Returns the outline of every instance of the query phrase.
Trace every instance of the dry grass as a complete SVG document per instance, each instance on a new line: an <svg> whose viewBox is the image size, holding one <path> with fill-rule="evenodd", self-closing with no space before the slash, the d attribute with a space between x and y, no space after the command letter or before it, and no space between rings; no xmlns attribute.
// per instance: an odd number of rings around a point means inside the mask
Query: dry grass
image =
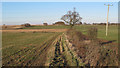
<svg viewBox="0 0 120 68"><path fill-rule="evenodd" d="M69 41L74 45L71 45L77 49L75 50L80 58L81 59L84 61L82 62L86 64L86 66L117 66L118 64L118 59L117 61L118 57L118 52L117 45L113 44L113 42L111 41L106 41L98 39L90 39L93 38L93 34L92 37L87 36L82 34L81 32L71 29L67 32L67 33Z"/></svg>

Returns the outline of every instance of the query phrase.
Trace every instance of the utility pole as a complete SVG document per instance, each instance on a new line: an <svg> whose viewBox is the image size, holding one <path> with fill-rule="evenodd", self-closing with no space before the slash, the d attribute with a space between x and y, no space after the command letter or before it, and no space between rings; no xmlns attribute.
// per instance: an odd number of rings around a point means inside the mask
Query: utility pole
<svg viewBox="0 0 120 68"><path fill-rule="evenodd" d="M108 20L109 10L109 6L114 6L109 4L108 5L104 4L106 6L108 6L107 18L106 29L106 35L107 37L108 29Z"/></svg>

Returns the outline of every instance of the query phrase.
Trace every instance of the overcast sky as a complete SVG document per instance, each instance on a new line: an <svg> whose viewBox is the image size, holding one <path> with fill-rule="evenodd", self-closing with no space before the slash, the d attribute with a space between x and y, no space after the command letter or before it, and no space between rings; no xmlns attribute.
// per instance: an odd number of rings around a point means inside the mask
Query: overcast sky
<svg viewBox="0 0 120 68"><path fill-rule="evenodd" d="M103 5L106 4L112 4L114 5L110 7L109 18L109 22L118 22L118 2L108 2L110 3L106 2L3 2L2 5L2 24L11 25L18 25L22 24L26 22L30 22L30 24L41 24L47 22L45 23L51 24L57 21L60 21L60 18L70 10L73 11L73 7L76 7L76 10L80 15L83 19L82 18L82 22L92 23L97 22L106 22L107 12L107 6Z"/></svg>

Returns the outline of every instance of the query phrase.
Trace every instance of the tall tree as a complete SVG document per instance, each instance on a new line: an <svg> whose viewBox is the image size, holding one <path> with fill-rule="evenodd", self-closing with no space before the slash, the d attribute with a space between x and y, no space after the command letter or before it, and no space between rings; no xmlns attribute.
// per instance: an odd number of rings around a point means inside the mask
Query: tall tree
<svg viewBox="0 0 120 68"><path fill-rule="evenodd" d="M65 22L70 24L71 28L77 23L81 22L82 17L80 17L79 13L75 11L75 7L73 13L72 11L68 11L67 14L63 15L61 19L65 21Z"/></svg>

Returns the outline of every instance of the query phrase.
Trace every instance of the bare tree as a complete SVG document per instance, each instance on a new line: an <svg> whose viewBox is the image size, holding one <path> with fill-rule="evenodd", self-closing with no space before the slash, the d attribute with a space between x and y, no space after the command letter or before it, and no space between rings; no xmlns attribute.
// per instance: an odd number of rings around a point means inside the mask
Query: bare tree
<svg viewBox="0 0 120 68"><path fill-rule="evenodd" d="M75 11L75 7L73 13L72 11L68 11L67 14L63 15L61 19L65 21L65 22L70 24L72 28L76 22L77 23L81 22L81 18L82 19L79 14L79 13Z"/></svg>

